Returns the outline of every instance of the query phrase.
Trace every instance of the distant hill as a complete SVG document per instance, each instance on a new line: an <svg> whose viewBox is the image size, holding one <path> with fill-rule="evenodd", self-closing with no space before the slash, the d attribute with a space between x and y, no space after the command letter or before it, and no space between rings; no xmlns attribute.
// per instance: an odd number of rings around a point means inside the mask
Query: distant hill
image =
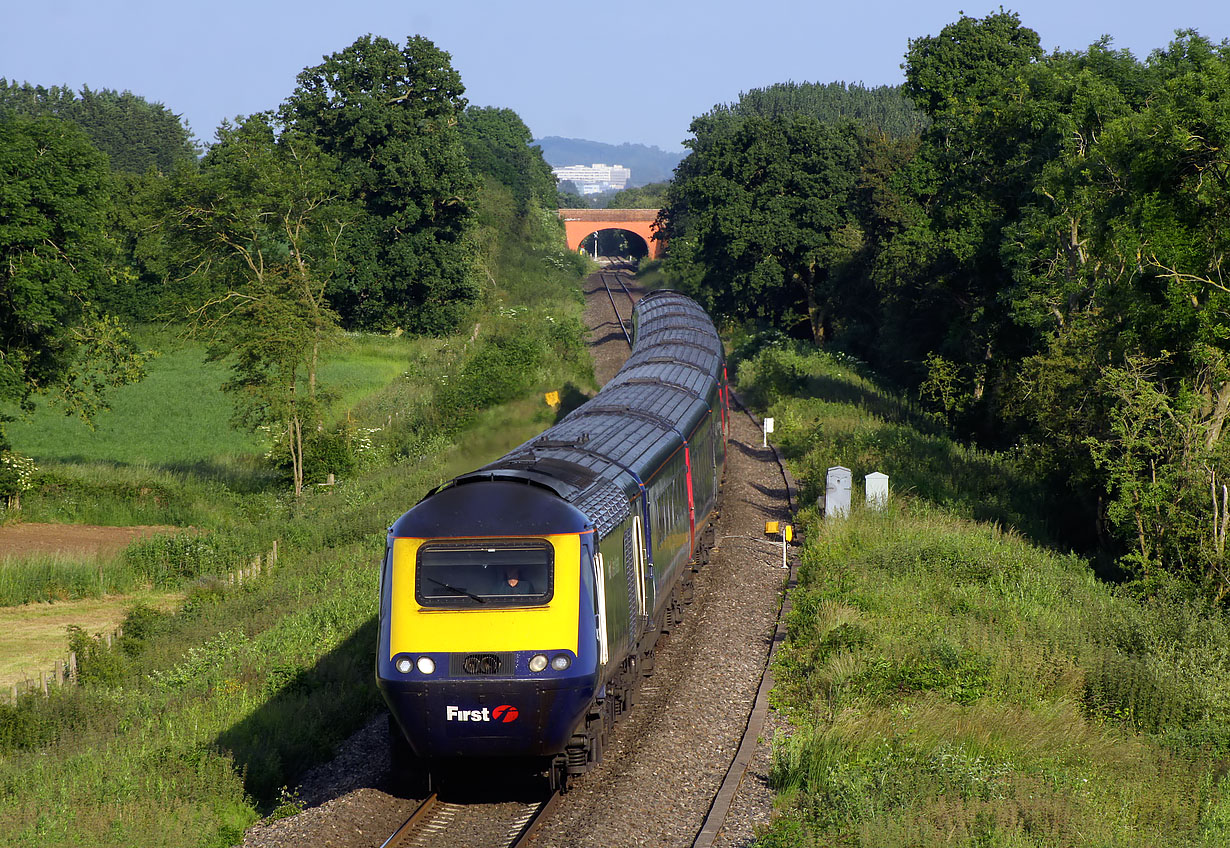
<svg viewBox="0 0 1230 848"><path fill-rule="evenodd" d="M672 178L674 169L684 157L684 150L677 153L666 152L655 146L627 143L616 145L579 139L550 136L534 141L542 149L545 160L554 167L582 164L619 164L632 170L629 186L641 186L654 182L668 181Z"/></svg>

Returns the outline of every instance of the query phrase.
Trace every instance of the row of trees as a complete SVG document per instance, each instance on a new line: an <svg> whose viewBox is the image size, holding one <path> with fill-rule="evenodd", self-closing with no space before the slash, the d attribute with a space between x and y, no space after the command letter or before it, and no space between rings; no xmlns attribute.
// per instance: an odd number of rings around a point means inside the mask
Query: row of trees
<svg viewBox="0 0 1230 848"><path fill-rule="evenodd" d="M678 282L728 319L778 321L797 334L849 350L915 391L954 426L996 447L1012 447L1054 480L1069 539L1097 543L1139 578L1179 575L1221 600L1230 595L1230 568L1225 553L1230 500L1230 457L1223 434L1230 409L1230 283L1221 267L1230 243L1230 48L1187 30L1142 61L1102 40L1083 51L1043 54L1038 36L1010 12L964 18L908 45L904 93L924 117L918 132L892 132L888 124L825 118L790 86L762 92L753 108L721 109L695 120L690 150L669 195L662 222L673 252L667 266Z"/></svg>
<svg viewBox="0 0 1230 848"><path fill-rule="evenodd" d="M54 389L86 414L101 402L102 389L140 377L143 359L114 318L186 324L207 338L213 356L231 358L237 422L248 427L271 425L286 438L296 489L304 483L305 441L319 424L318 362L343 329L442 334L457 329L481 300L483 289L476 265L476 201L482 178L507 185L523 213L554 202L555 181L523 122L511 110L467 108L462 82L447 53L420 36L401 44L367 35L298 75L297 86L278 109L224 123L204 156L154 157L136 174L126 161L101 153L102 140L133 135L126 114L167 117L162 106L111 111L108 120L89 122L103 104L144 102L132 96L0 85L0 414ZM181 152L183 136L168 133L162 151Z"/></svg>

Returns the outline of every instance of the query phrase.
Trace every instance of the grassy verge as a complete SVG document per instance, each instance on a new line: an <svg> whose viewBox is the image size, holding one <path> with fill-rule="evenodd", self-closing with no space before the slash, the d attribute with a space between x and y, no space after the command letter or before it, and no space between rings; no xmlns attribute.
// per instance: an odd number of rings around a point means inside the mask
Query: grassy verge
<svg viewBox="0 0 1230 848"><path fill-rule="evenodd" d="M823 469L841 463L861 475L880 469L892 475L894 503L882 513L856 508L847 520L821 521L813 507L800 516L806 540L787 642L778 658L774 698L790 719L790 732L776 742L773 782L778 792L778 813L759 846L911 846L1224 845L1230 843L1230 794L1224 781L1230 760L1230 623L1222 611L1206 609L1174 585L1144 600L1096 580L1087 561L1040 545L1025 534L1044 537L1046 523L1028 506L1034 494L1003 457L976 453L949 441L833 356L764 350L739 367L739 384L777 420L778 437L810 498L823 486Z"/></svg>

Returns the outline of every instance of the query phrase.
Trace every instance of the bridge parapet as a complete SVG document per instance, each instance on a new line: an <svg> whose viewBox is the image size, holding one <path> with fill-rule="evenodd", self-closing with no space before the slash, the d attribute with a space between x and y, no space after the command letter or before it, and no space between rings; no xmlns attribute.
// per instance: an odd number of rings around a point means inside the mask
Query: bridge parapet
<svg viewBox="0 0 1230 848"><path fill-rule="evenodd" d="M645 241L649 257L658 258L662 244L654 239L654 225L660 210L656 209L559 209L559 216L564 222L568 247L572 250L578 250L583 240L591 234L602 230L617 229L628 231L638 235Z"/></svg>

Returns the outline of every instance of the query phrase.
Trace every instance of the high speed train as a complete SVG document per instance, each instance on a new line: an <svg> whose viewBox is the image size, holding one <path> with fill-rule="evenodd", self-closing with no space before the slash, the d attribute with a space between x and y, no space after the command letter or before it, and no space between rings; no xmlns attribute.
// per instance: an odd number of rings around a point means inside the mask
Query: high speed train
<svg viewBox="0 0 1230 848"><path fill-rule="evenodd" d="M677 623L699 561L721 483L729 431L729 397L722 345L711 320L697 304L679 293L664 291L647 294L634 308L634 346L623 368L597 395L549 429L494 462L438 486L390 527L382 569L376 678L390 709L390 745L395 764L416 761L427 774L476 759L516 760L536 764L558 789L599 761L608 730L633 699L639 680L652 669L657 636Z"/></svg>

